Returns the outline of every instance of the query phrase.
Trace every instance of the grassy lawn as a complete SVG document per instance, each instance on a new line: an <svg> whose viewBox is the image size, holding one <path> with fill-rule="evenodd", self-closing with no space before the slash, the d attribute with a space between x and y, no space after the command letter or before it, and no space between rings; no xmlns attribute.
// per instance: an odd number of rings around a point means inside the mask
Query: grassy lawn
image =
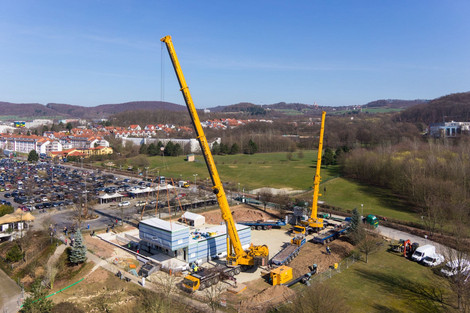
<svg viewBox="0 0 470 313"><path fill-rule="evenodd" d="M342 178L335 178L322 184L320 190L323 195L319 198L328 204L350 210L357 208L361 214L361 204L363 204L363 211L365 217L368 214L375 214L401 220L420 222L419 215L409 209L405 202L393 196L389 190L360 184L356 182ZM326 192L323 191L325 186Z"/></svg>
<svg viewBox="0 0 470 313"><path fill-rule="evenodd" d="M303 151L303 157L299 158L297 152L292 154L292 159L288 161L287 153L260 153L252 155L241 154L237 155L215 156L214 159L220 176L222 181L231 183L236 186L240 182L240 188L244 188L248 190L267 186L277 188L291 188L297 190L308 190L313 184L313 178L315 170L316 160L316 151ZM194 178L193 174L198 174L197 181L209 179L209 175L202 155L196 155L196 162L185 162L183 157L165 157L157 156L149 158L152 170L152 174L157 175L157 168L161 176L169 176L186 180L194 183ZM331 167L327 169L322 169L322 176L324 180L337 175L337 167Z"/></svg>
<svg viewBox="0 0 470 313"><path fill-rule="evenodd" d="M445 279L433 273L432 269L406 259L400 255L387 252L384 247L380 252L370 255L368 263L361 261L355 263L348 269L326 281L326 283L340 290L351 308L350 312L446 312L448 307L441 302L442 298L446 303L450 295L449 285Z"/></svg>

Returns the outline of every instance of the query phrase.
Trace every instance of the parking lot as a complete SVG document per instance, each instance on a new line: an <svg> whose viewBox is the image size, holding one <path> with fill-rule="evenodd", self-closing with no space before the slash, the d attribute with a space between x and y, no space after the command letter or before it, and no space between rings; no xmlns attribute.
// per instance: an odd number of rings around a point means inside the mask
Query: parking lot
<svg viewBox="0 0 470 313"><path fill-rule="evenodd" d="M32 211L34 215L39 216L45 213L57 227L78 225L78 210L88 209L91 215L81 220L82 226L92 229L101 229L122 221L139 221L143 209L144 217L157 212L160 217L190 208L215 204L216 200L212 193L206 191L167 185L164 177L140 178L111 174L98 169L93 170L80 168L63 164L54 164L50 162L39 162L35 164L11 159L1 159L0 164L0 202L27 211Z"/></svg>

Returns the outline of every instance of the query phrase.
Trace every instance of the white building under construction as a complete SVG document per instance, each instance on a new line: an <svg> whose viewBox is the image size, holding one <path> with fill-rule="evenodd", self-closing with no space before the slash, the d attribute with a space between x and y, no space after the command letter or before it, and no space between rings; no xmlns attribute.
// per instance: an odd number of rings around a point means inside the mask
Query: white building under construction
<svg viewBox="0 0 470 313"><path fill-rule="evenodd" d="M203 263L213 258L225 257L227 253L227 237L225 224L221 225L204 227L191 227L180 223L167 221L156 218L150 218L139 223L139 233L141 249L153 254L161 252L171 257L175 257L180 260L189 263L194 262ZM244 249L248 249L251 242L251 228L248 226L236 224L237 231L239 235L240 241Z"/></svg>

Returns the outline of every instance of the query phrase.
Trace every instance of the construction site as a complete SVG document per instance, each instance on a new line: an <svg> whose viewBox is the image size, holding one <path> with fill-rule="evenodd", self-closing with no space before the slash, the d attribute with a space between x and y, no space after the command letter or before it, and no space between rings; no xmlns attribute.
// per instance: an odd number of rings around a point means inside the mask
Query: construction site
<svg viewBox="0 0 470 313"><path fill-rule="evenodd" d="M275 307L292 298L296 292L291 287L300 284L309 285L310 278L318 273L337 268L339 262L351 252L353 246L341 238L347 231L350 225L350 219L318 213L318 203L322 152L325 118L325 111L322 115L316 169L314 174L312 207L308 210L296 207L293 211L268 209L264 207L242 203L229 207L229 199L225 192L181 69L170 36L161 39L166 45L196 132L212 183L212 190L217 200L218 208L211 210L187 210L175 217L150 214L140 220L138 227L126 226L122 231L101 233L86 239L88 248L99 253L100 257L120 268L121 277L131 276L139 277L143 286L148 282L160 282L163 276L174 277L171 282L190 297L204 301L204 292L216 292L222 303L243 310L264 310Z"/></svg>

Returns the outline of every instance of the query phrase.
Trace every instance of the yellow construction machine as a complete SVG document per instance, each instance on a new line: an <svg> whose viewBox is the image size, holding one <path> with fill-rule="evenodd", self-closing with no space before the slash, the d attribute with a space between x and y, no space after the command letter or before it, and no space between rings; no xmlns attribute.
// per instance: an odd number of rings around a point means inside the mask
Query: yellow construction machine
<svg viewBox="0 0 470 313"><path fill-rule="evenodd" d="M319 188L321 179L320 175L323 145L324 129L326 112L324 110L322 113L320 134L319 138L319 142L317 159L316 170L314 178L313 191L313 200L312 204L311 215L309 219L304 221L300 221L300 225L296 225L294 228L294 233L299 234L306 234L312 232L316 232L324 228L323 222L323 218L320 218L317 216L318 212L318 198L321 194L319 192Z"/></svg>
<svg viewBox="0 0 470 313"><path fill-rule="evenodd" d="M231 212L224 189L217 171L209 145L204 133L194 104L187 85L180 65L170 36L165 36L160 40L165 43L183 95L186 104L205 160L211 178L213 191L217 198L222 217L225 222L228 236L227 239L227 252L226 265L233 268L240 266L243 268L262 265L267 265L269 254L269 248L265 245L255 246L252 244L247 251L243 250L235 224Z"/></svg>

